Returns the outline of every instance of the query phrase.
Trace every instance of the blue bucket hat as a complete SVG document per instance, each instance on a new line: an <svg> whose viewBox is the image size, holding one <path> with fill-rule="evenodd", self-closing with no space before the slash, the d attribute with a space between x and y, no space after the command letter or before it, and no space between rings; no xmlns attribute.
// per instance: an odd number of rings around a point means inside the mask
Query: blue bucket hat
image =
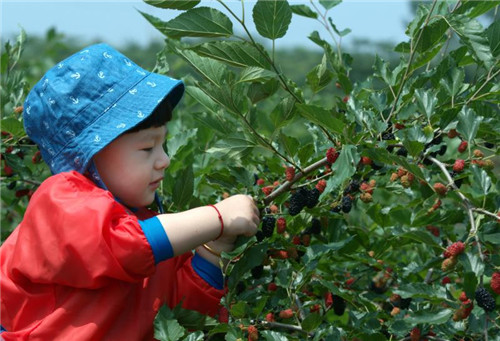
<svg viewBox="0 0 500 341"><path fill-rule="evenodd" d="M148 71L140 67L122 54L106 44L96 44L83 49L51 68L33 88L24 103L24 125L26 133L38 146L45 161L49 166L53 174L73 170L83 174L93 165L92 157L120 135L137 125L147 118L161 102L168 101L173 109L184 94L184 85L182 81Z"/></svg>

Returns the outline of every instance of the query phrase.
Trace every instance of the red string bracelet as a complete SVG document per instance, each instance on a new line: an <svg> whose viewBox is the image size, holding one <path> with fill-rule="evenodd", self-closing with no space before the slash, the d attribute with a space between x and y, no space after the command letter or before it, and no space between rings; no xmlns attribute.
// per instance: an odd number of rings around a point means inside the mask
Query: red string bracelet
<svg viewBox="0 0 500 341"><path fill-rule="evenodd" d="M219 235L213 240L215 240L219 239L223 234L224 230L224 224L222 216L219 211L214 205L210 204L206 206L208 206L213 207L217 212L219 220L221 224L221 227Z"/></svg>

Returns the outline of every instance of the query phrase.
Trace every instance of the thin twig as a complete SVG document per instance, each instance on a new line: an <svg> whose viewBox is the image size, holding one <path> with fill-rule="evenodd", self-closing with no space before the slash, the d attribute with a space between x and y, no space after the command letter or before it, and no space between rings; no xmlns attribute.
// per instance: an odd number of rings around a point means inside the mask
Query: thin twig
<svg viewBox="0 0 500 341"><path fill-rule="evenodd" d="M295 174L294 178L290 181L286 181L265 198L264 199L264 204L268 204L271 202L281 194L289 190L292 185L299 180L308 174L319 168L328 164L327 158L326 157L312 164L305 168L301 171Z"/></svg>

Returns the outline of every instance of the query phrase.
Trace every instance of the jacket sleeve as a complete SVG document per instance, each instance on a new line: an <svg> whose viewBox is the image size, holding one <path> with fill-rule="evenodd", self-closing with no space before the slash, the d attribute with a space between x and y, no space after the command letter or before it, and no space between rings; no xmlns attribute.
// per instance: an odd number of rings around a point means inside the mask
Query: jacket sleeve
<svg viewBox="0 0 500 341"><path fill-rule="evenodd" d="M32 196L23 220L19 226L18 239L12 259L12 274L24 276L37 283L54 283L83 288L96 288L104 285L111 280L135 282L155 273L155 256L136 216L127 213L125 207L115 201L111 194L98 188L84 176L74 172L56 174L46 180Z"/></svg>
<svg viewBox="0 0 500 341"><path fill-rule="evenodd" d="M167 260L159 264L157 274L153 275L163 284L164 300L171 309L181 303L183 308L197 311L205 315L215 316L220 308L220 301L225 292L223 284L223 276L221 270L198 255L190 252ZM175 273L175 280L172 279L172 273Z"/></svg>

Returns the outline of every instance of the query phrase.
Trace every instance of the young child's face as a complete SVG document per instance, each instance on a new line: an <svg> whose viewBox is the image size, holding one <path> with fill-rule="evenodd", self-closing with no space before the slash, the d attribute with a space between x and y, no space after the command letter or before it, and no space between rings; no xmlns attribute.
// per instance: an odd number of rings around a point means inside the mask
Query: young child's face
<svg viewBox="0 0 500 341"><path fill-rule="evenodd" d="M94 156L94 162L101 177L111 193L127 206L132 207L141 207L149 205L153 202L156 190L159 186L163 178L163 171L170 165L170 160L163 148L167 130L165 126L160 127L154 127L122 135L115 140Z"/></svg>

